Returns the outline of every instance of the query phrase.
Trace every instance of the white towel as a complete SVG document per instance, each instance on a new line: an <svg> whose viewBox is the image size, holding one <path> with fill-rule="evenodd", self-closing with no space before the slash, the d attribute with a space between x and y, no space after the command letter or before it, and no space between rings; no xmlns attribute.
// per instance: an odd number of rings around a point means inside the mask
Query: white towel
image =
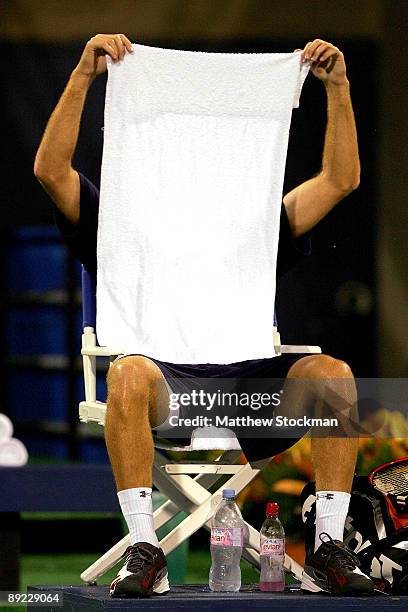
<svg viewBox="0 0 408 612"><path fill-rule="evenodd" d="M97 332L100 345L120 346L124 353L135 353L174 363L226 363L274 356L273 329L276 266L282 189L292 108L297 106L302 85L309 67L301 62L299 53L269 54L221 54L160 49L134 44L134 53L126 55L122 62L108 63L98 240Z"/></svg>

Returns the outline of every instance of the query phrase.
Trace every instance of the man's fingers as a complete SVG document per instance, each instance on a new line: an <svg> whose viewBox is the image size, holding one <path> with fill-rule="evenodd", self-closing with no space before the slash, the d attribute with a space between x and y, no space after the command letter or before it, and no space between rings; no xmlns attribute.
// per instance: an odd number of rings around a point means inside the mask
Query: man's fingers
<svg viewBox="0 0 408 612"><path fill-rule="evenodd" d="M118 35L115 35L114 39L118 50L119 58L122 59L124 58L125 52L125 47L121 37L119 33Z"/></svg>
<svg viewBox="0 0 408 612"><path fill-rule="evenodd" d="M304 61L309 58L307 57L308 51L309 48L312 43L310 42L308 42L305 46L301 55L302 60Z"/></svg>
<svg viewBox="0 0 408 612"><path fill-rule="evenodd" d="M322 45L326 45L327 43L319 39L314 40L310 45L309 43L305 56L306 54L306 59L309 59L314 61L315 55L316 57L316 52Z"/></svg>
<svg viewBox="0 0 408 612"><path fill-rule="evenodd" d="M319 65L324 68L327 74L331 73L336 63L338 57L338 53L333 53L332 55L328 57L328 59L320 63Z"/></svg>
<svg viewBox="0 0 408 612"><path fill-rule="evenodd" d="M325 62L331 57L333 57L337 59L338 55L338 53L335 49L329 48L322 53L319 58L319 61L321 64Z"/></svg>
<svg viewBox="0 0 408 612"><path fill-rule="evenodd" d="M122 34L99 34L92 39L94 47L101 48L108 52L112 59L116 60L123 59L126 52L126 50L131 53L133 52L132 44L126 36Z"/></svg>
<svg viewBox="0 0 408 612"><path fill-rule="evenodd" d="M124 53L125 53L123 43L119 35L111 35L109 41L111 45L116 51L116 59L119 60L123 59Z"/></svg>
<svg viewBox="0 0 408 612"><path fill-rule="evenodd" d="M309 41L305 46L302 53L302 59L303 61L308 60L310 60L316 47L320 44L324 42L319 39L315 39L314 41Z"/></svg>
<svg viewBox="0 0 408 612"><path fill-rule="evenodd" d="M341 84L347 82L346 69L343 53L333 44L320 39L316 39L307 43L302 51L301 56L303 62L309 60L312 62L311 69L314 75L321 80L326 81L330 80L331 82Z"/></svg>
<svg viewBox="0 0 408 612"><path fill-rule="evenodd" d="M124 35L122 34L120 34L122 40L128 52L133 53L133 49L131 41Z"/></svg>
<svg viewBox="0 0 408 612"><path fill-rule="evenodd" d="M320 39L316 39L313 41L309 41L305 46L302 52L302 60L322 61L322 56L325 56L323 61L327 59L332 55L340 51L332 44L327 42Z"/></svg>
<svg viewBox="0 0 408 612"><path fill-rule="evenodd" d="M328 60L329 58L334 57L338 57L341 53L338 48L333 46L334 45L330 45L318 50L318 56L315 60L321 63Z"/></svg>
<svg viewBox="0 0 408 612"><path fill-rule="evenodd" d="M103 50L107 54L113 59L117 59L117 49L112 38L104 35L97 35L91 39L88 43L92 49L96 51Z"/></svg>
<svg viewBox="0 0 408 612"><path fill-rule="evenodd" d="M112 43L112 40L101 40L94 44L93 47L96 51L102 51L105 53L98 53L98 55L109 55L113 60L117 60L118 54L116 47L117 46Z"/></svg>
<svg viewBox="0 0 408 612"><path fill-rule="evenodd" d="M117 59L117 54L116 45L114 46L110 40L110 42L106 40L102 42L102 47L109 56L113 59Z"/></svg>
<svg viewBox="0 0 408 612"><path fill-rule="evenodd" d="M122 59L121 58L121 52L118 41L117 40L115 36L112 36L109 41L113 48L115 49L116 53L116 60Z"/></svg>
<svg viewBox="0 0 408 612"><path fill-rule="evenodd" d="M126 36L122 34L116 34L114 35L108 35L114 42L117 50L118 58L123 60L126 50L131 53L133 52L132 44Z"/></svg>
<svg viewBox="0 0 408 612"><path fill-rule="evenodd" d="M314 50L311 59L314 63L320 61L322 55L326 52L328 48L328 44L319 44Z"/></svg>

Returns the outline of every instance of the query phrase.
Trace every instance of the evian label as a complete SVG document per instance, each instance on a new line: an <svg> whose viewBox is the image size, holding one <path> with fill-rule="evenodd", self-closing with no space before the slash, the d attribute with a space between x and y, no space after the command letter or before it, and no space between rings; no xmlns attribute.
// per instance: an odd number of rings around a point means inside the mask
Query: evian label
<svg viewBox="0 0 408 612"><path fill-rule="evenodd" d="M260 541L260 555L265 556L271 556L284 555L284 540L280 539L268 538L262 535L261 534Z"/></svg>
<svg viewBox="0 0 408 612"><path fill-rule="evenodd" d="M210 544L214 546L218 546L227 547L231 546L242 547L243 545L243 528L212 528L211 531Z"/></svg>

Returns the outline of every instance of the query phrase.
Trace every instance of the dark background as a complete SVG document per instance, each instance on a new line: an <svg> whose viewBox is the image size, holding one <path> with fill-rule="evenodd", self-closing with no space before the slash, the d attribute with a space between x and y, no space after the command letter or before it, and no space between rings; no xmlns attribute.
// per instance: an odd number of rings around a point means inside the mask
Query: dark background
<svg viewBox="0 0 408 612"><path fill-rule="evenodd" d="M406 247L404 222L406 218L404 167L406 147L401 147L406 119L402 109L407 90L403 81L406 39L402 26L407 12L407 3L387 1L287 3L285 15L279 3L258 1L180 2L119 2L122 14L112 13L111 3L53 3L5 2L3 30L0 34L2 65L2 216L1 235L3 362L0 412L9 413L32 454L98 460L105 460L102 439L81 437L77 422L77 403L83 394L77 358L80 339L80 322L77 266L70 260L54 229L52 205L32 174L33 160L45 125L88 38L98 32L124 32L133 42L191 50L258 52L290 51L319 36L334 43L345 53L359 137L362 172L361 187L338 206L312 232L312 254L280 282L277 305L280 330L285 343L319 344L325 352L348 361L357 376L405 375L407 361L404 295L408 294L405 277ZM294 109L287 162L285 192L319 171L325 127L325 95L323 85L310 74L305 84L299 109ZM74 165L98 185L103 141L103 110L105 77L99 77L89 91Z"/></svg>

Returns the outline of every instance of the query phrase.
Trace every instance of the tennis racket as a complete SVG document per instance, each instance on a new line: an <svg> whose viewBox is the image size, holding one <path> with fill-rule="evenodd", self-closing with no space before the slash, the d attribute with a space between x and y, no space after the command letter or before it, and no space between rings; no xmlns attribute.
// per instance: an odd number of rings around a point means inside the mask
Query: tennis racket
<svg viewBox="0 0 408 612"><path fill-rule="evenodd" d="M396 530L408 526L408 457L407 457L388 462L374 469L369 475L369 481L372 487L383 495L386 501L389 514L393 522Z"/></svg>

